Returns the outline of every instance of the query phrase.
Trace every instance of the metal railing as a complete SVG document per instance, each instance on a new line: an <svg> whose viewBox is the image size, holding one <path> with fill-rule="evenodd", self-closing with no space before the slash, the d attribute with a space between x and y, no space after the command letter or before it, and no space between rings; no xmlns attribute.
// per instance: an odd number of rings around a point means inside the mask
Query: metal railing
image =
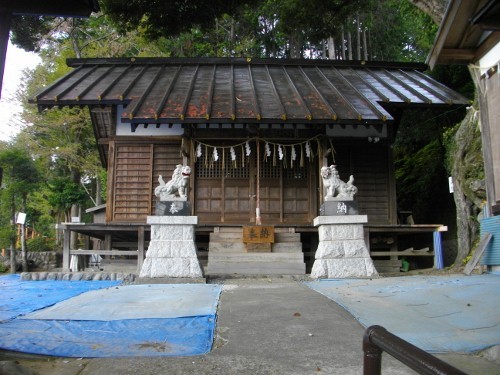
<svg viewBox="0 0 500 375"><path fill-rule="evenodd" d="M363 349L364 353L363 366L363 375L381 375L382 354L384 351L420 374L438 375L467 375L467 374L430 354L387 331L386 329L380 326L375 325L367 328L363 338Z"/></svg>

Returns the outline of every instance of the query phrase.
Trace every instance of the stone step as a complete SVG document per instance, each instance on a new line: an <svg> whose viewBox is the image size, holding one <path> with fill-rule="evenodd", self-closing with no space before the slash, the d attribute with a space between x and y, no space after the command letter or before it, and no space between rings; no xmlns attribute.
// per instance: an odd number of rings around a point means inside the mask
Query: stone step
<svg viewBox="0 0 500 375"><path fill-rule="evenodd" d="M302 245L299 241L298 243L294 242L290 242L286 243L274 243L272 246L272 252L275 253L302 253Z"/></svg>
<svg viewBox="0 0 500 375"><path fill-rule="evenodd" d="M246 247L244 243L240 242L210 242L209 247L209 253L241 253L246 252Z"/></svg>
<svg viewBox="0 0 500 375"><path fill-rule="evenodd" d="M301 242L300 233L287 233L289 232L283 233L279 233L275 232L275 243L286 242Z"/></svg>
<svg viewBox="0 0 500 375"><path fill-rule="evenodd" d="M241 233L227 232L220 232L218 233L210 233L210 242L236 242L234 241L242 242L243 238L243 234L240 232Z"/></svg>
<svg viewBox="0 0 500 375"><path fill-rule="evenodd" d="M305 274L305 263L301 262L294 263L272 262L268 263L256 262L243 262L235 263L232 262L228 263L223 263L209 264L206 270L206 274L215 275L233 274L250 275L301 275Z"/></svg>
<svg viewBox="0 0 500 375"><path fill-rule="evenodd" d="M241 233L242 235L242 228L240 227L215 227L214 230L215 233L219 232L226 233Z"/></svg>
<svg viewBox="0 0 500 375"><path fill-rule="evenodd" d="M303 253L209 253L208 258L208 262L209 266L214 262L257 262L264 263L281 262L288 263L299 262L303 262Z"/></svg>

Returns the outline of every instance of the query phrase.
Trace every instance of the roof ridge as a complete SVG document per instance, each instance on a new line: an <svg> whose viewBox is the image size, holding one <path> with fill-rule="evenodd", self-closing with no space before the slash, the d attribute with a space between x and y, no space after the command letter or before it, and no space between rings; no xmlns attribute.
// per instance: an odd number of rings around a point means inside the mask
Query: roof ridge
<svg viewBox="0 0 500 375"><path fill-rule="evenodd" d="M67 65L71 67L75 67L83 65L111 65L115 64L146 65L212 65L263 65L286 66L328 66L358 68L389 68L400 69L425 70L429 67L424 63L414 62L389 62L385 61L345 60L309 59L283 59L261 58L246 58L242 57L234 58L221 57L215 58L211 57L191 58L159 57L128 57L126 58L82 58L78 59L74 58L67 59Z"/></svg>

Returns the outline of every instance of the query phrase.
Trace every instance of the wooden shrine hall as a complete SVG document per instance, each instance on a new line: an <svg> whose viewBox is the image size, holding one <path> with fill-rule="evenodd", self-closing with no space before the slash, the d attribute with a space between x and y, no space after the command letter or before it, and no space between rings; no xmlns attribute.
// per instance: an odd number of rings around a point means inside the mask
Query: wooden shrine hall
<svg viewBox="0 0 500 375"><path fill-rule="evenodd" d="M155 190L159 175L170 176L178 163L192 168L188 200L199 223L196 228L198 252L206 274L303 274L313 260L318 231L312 224L323 200L320 171L321 166L335 164L344 182L353 174L358 191L356 199L360 214L367 214L366 237L387 235L396 239L372 256L387 257L399 268L402 252L397 252L397 236L410 233L439 233L446 226L435 224L410 225L398 221L394 172L391 149L399 122L405 111L428 108L444 112L467 105L466 99L423 73L426 65L361 61L220 59L126 58L120 59L70 59L67 64L75 69L33 98L40 110L66 106L85 106L89 108L102 164L108 171L107 202L98 221L90 224L65 224L64 267L69 268L69 257L75 250L69 248L69 232L73 231L104 240L104 249L84 249L85 254L137 256L140 268L149 237L146 216L155 214ZM276 235L270 253L249 252L242 236L242 227L259 225L272 227Z"/></svg>

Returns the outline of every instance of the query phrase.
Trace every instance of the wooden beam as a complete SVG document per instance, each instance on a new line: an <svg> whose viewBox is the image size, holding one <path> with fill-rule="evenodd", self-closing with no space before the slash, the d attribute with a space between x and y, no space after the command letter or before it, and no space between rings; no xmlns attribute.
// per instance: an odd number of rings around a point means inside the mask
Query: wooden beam
<svg viewBox="0 0 500 375"><path fill-rule="evenodd" d="M485 233L483 237L481 238L480 242L473 255L466 265L464 269L464 274L466 275L470 275L480 259L491 239L493 234L489 233Z"/></svg>
<svg viewBox="0 0 500 375"><path fill-rule="evenodd" d="M138 254L138 250L85 250L79 249L77 250L70 250L70 255L88 255L97 254L101 255L120 256L137 256Z"/></svg>

